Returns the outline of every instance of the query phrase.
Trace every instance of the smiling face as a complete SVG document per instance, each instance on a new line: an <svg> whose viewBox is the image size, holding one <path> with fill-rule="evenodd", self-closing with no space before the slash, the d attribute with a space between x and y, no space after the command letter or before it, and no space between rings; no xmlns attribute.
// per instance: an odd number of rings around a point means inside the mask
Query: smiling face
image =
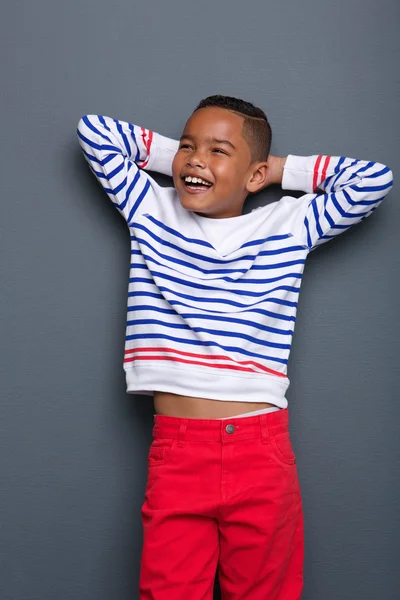
<svg viewBox="0 0 400 600"><path fill-rule="evenodd" d="M261 163L252 163L250 149L242 134L244 118L236 113L219 107L205 107L195 111L188 120L181 136L179 148L173 160L172 171L174 183L183 208L193 211L202 216L214 218L224 218L242 215L243 202L249 193L257 191L262 187L262 173L257 166ZM187 177L201 178L201 181L190 182Z"/></svg>

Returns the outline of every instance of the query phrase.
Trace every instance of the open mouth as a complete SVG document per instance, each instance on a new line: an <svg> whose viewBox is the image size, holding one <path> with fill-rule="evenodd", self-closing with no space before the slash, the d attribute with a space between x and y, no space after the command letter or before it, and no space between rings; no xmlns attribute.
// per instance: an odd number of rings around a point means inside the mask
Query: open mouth
<svg viewBox="0 0 400 600"><path fill-rule="evenodd" d="M184 184L184 189L189 193L204 193L208 191L213 185L212 183L202 178L197 177L186 176L182 176L181 178Z"/></svg>

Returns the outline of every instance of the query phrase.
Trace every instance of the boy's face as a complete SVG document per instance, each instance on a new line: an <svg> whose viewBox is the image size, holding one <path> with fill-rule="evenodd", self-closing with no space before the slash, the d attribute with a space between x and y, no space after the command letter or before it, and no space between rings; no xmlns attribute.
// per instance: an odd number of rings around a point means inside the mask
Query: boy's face
<svg viewBox="0 0 400 600"><path fill-rule="evenodd" d="M180 146L174 157L172 168L174 184L183 207L204 216L214 218L223 218L241 215L244 201L249 192L257 191L254 180L255 163L252 164L249 146L241 134L244 121L243 117L231 111L218 107L207 107L196 110L187 121L180 140ZM185 182L185 176L198 177L212 185L207 187L198 183Z"/></svg>

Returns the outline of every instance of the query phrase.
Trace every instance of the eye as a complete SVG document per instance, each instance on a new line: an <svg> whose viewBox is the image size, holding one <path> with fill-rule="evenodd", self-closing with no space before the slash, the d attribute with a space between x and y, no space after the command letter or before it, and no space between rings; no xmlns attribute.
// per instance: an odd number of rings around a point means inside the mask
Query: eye
<svg viewBox="0 0 400 600"><path fill-rule="evenodd" d="M228 155L227 154L227 153L222 150L218 148L214 148L216 149L213 149L213 151L218 152L224 154Z"/></svg>
<svg viewBox="0 0 400 600"><path fill-rule="evenodd" d="M180 146L180 150L182 148L188 148L192 147L188 144L181 144Z"/></svg>

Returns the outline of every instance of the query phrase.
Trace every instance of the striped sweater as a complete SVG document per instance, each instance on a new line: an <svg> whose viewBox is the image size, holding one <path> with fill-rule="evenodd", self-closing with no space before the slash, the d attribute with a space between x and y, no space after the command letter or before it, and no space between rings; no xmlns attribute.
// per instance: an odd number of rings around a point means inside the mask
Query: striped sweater
<svg viewBox="0 0 400 600"><path fill-rule="evenodd" d="M309 252L367 217L376 209L393 185L393 174L386 165L375 162L327 155L287 156L281 188L306 192L299 198L285 194L280 200L236 217L217 219L201 216L182 207L175 187L161 187L145 170L171 175L173 159L180 143L142 127L104 116L86 114L78 123L78 137L81 148L90 168L128 225L131 244L124 365L128 393L151 395L154 390L214 399L272 403L282 408L287 408L286 391L289 385L287 369L304 266Z"/></svg>

